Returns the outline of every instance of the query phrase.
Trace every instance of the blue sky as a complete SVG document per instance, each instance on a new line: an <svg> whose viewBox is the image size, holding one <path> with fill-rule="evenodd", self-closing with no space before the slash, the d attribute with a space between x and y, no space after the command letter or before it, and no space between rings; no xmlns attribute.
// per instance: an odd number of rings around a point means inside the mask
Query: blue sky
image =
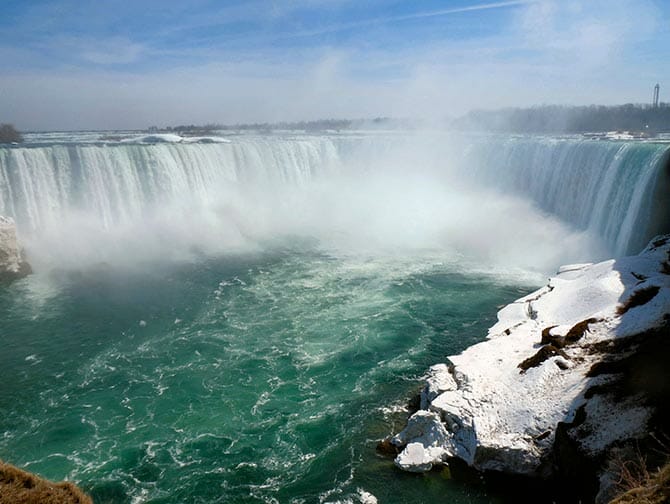
<svg viewBox="0 0 670 504"><path fill-rule="evenodd" d="M277 121L330 117L417 116L438 121L471 109L546 103L616 103L649 101L656 81L670 93L670 2L663 0L446 0L438 1L274 0L224 1L202 0L103 0L92 2L69 0L3 0L0 21L0 121L12 122L23 129L136 128L183 123Z"/></svg>

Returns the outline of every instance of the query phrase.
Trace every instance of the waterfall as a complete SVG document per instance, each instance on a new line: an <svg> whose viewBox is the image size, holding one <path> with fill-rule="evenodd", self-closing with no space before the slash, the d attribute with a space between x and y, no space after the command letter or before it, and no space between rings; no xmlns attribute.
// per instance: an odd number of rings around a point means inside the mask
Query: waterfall
<svg viewBox="0 0 670 504"><path fill-rule="evenodd" d="M19 148L0 148L0 215L12 215L23 233L38 232L67 217L68 212L75 210L96 216L104 228L137 219L152 205L197 203L205 205L219 200L221 193L242 184L304 184L318 173L326 173L337 157L333 143L325 139L282 141L256 138L239 140L234 143L207 144L101 145L61 145Z"/></svg>
<svg viewBox="0 0 670 504"><path fill-rule="evenodd" d="M670 220L668 216L669 145L665 144L633 142L616 142L585 140L571 138L525 137L497 138L481 139L470 143L464 153L463 166L469 168L471 177L479 182L532 198L542 210L558 217L578 229L586 230L602 239L614 255L639 252L653 235L663 232L670 232Z"/></svg>
<svg viewBox="0 0 670 504"><path fill-rule="evenodd" d="M156 208L169 208L177 214L192 213L213 205L224 205L238 193L264 187L264 191L252 193L252 198L275 194L280 202L283 190L302 188L307 192L315 181L327 181L336 174L347 173L350 181L364 173L374 173L382 179L393 164L408 172L429 167L430 174L444 176L532 200L542 212L559 218L571 227L597 236L614 255L638 251L653 234L669 231L667 201L669 148L667 144L584 140L575 138L474 136L410 133L406 134L295 136L239 136L229 143L203 144L62 144L0 148L0 214L15 218L21 236L32 237L67 222L74 215L84 215L103 230L143 219Z"/></svg>

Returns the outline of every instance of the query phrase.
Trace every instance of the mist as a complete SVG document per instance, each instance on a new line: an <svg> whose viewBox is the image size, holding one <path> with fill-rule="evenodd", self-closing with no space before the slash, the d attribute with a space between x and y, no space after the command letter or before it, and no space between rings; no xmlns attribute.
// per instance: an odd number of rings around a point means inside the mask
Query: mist
<svg viewBox="0 0 670 504"><path fill-rule="evenodd" d="M108 166L126 166L125 156L134 156L132 147L105 147L106 158L95 161L95 148L86 151L91 178L70 185L85 184L80 190L96 196L87 203L71 204L81 198L73 194L46 199L33 212L34 227L18 222L29 260L37 271L47 272L53 268L82 269L101 265L118 268L145 268L168 261L191 262L207 257L267 252L278 249L308 246L334 256L385 257L419 257L489 274L528 278L540 282L560 264L602 256L605 249L596 236L572 229L568 225L538 209L531 201L474 183L461 164L464 145L443 135L414 134L363 138L253 139L236 148L233 144L198 146L144 146L146 159L167 175L149 188L137 178L150 166L139 165L114 175ZM191 155L201 163L192 177L173 166L173 158L189 165Z"/></svg>

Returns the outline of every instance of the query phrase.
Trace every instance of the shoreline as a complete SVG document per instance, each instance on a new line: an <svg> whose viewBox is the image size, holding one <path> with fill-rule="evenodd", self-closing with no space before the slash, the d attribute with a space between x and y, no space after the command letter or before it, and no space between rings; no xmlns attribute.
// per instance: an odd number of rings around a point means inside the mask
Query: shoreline
<svg viewBox="0 0 670 504"><path fill-rule="evenodd" d="M654 238L641 254L593 264L564 266L544 287L502 308L498 314L498 323L489 329L488 339L429 369L419 410L410 417L405 428L388 441L399 452L394 464L404 471L425 472L457 459L476 470L556 482L557 488L568 480L575 496L606 503L615 496L617 489L610 465L616 458L630 458L634 446L650 447L669 418L667 408L663 403L669 389L663 364L670 348L670 236Z"/></svg>

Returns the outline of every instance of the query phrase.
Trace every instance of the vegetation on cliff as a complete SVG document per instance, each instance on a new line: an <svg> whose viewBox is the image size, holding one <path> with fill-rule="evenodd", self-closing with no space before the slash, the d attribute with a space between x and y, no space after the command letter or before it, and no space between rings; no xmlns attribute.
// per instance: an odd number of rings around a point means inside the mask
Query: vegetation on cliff
<svg viewBox="0 0 670 504"><path fill-rule="evenodd" d="M629 472L630 478L626 483L630 483L628 489L619 496L611 501L610 504L662 504L670 502L670 463L668 463L655 472L650 474L645 469L641 475L634 475Z"/></svg>
<svg viewBox="0 0 670 504"><path fill-rule="evenodd" d="M92 500L71 482L63 482L55 483L44 479L6 463L0 462L0 504L92 504Z"/></svg>

